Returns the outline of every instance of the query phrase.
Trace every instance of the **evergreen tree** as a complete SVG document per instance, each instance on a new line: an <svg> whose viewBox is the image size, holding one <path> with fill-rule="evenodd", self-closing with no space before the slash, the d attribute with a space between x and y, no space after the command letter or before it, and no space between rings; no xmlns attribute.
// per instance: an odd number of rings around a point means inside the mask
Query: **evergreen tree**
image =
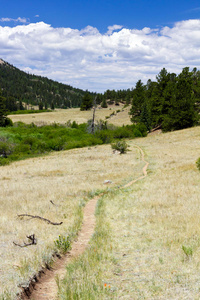
<svg viewBox="0 0 200 300"><path fill-rule="evenodd" d="M24 107L22 101L20 100L19 104L19 108L20 110L24 110Z"/></svg>
<svg viewBox="0 0 200 300"><path fill-rule="evenodd" d="M140 79L136 84L136 87L135 87L133 96L132 105L130 112L131 117L131 121L134 122L138 120L138 117L140 117L143 105L145 101L145 87L141 81Z"/></svg>
<svg viewBox="0 0 200 300"><path fill-rule="evenodd" d="M43 110L43 104L42 99L39 103L39 110Z"/></svg>
<svg viewBox="0 0 200 300"><path fill-rule="evenodd" d="M141 113L140 122L144 124L149 132L150 132L151 128L151 116L149 104L148 105L147 99L146 99L143 105Z"/></svg>
<svg viewBox="0 0 200 300"><path fill-rule="evenodd" d="M80 110L82 111L91 109L93 105L93 100L91 95L87 92L84 96L81 104Z"/></svg>
<svg viewBox="0 0 200 300"><path fill-rule="evenodd" d="M51 103L51 109L54 110L55 108L53 100Z"/></svg>
<svg viewBox="0 0 200 300"><path fill-rule="evenodd" d="M151 96L151 106L152 126L155 127L160 127L162 126L164 109L165 103L165 98L164 93L170 79L170 75L164 67L156 77L157 81L157 82L153 89Z"/></svg>
<svg viewBox="0 0 200 300"><path fill-rule="evenodd" d="M6 107L5 105L6 99L4 96L3 98L0 92L0 127L2 127L6 126Z"/></svg>
<svg viewBox="0 0 200 300"><path fill-rule="evenodd" d="M190 71L189 73L189 68L184 68L182 72L178 77L175 91L171 98L171 106L168 113L165 118L163 124L163 130L165 131L182 129L194 126L198 120L197 112L195 108L194 95L192 91L192 79Z"/></svg>
<svg viewBox="0 0 200 300"><path fill-rule="evenodd" d="M45 102L45 110L49 109L48 108L48 104L46 100Z"/></svg>
<svg viewBox="0 0 200 300"><path fill-rule="evenodd" d="M103 108L107 108L108 107L107 102L105 98L103 98L103 101L101 103L101 107Z"/></svg>

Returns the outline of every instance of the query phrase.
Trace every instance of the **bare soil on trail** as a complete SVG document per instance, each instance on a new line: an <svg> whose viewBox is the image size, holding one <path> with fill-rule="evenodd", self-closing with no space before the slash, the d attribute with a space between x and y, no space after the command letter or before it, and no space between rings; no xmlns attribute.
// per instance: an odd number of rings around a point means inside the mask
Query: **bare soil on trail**
<svg viewBox="0 0 200 300"><path fill-rule="evenodd" d="M62 280L64 277L66 270L66 265L73 259L77 257L82 254L85 250L94 232L95 226L95 210L98 199L104 194L102 193L89 201L86 205L84 209L84 214L82 227L78 235L77 239L73 242L71 250L65 255L59 259L56 260L51 269L46 269L40 276L35 284L30 285L28 291L22 294L19 299L25 300L29 299L34 300L56 300L57 296L58 289L56 281L57 279ZM135 147L139 149L141 157L141 159L145 164L142 170L143 174L142 176L136 179L121 187L121 188L125 188L142 179L147 176L147 168L149 163L144 159L144 152L139 146L135 145Z"/></svg>

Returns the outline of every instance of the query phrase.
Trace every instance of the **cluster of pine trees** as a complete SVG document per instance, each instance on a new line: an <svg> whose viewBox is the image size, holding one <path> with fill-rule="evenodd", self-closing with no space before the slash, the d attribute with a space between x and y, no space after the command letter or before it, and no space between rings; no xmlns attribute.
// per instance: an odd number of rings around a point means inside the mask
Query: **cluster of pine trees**
<svg viewBox="0 0 200 300"><path fill-rule="evenodd" d="M149 131L156 128L160 128L164 131L176 130L194 126L194 125L198 124L200 109L200 72L195 67L191 72L188 67L185 67L180 74L169 73L164 67L156 77L156 81L148 80L146 85L140 80L137 81L135 88L124 90L114 91L116 90L108 90L103 94L97 94L97 104L101 103L102 107L106 107L107 103L117 105L121 102L127 105L131 104L130 116L133 123L144 123Z"/></svg>
<svg viewBox="0 0 200 300"><path fill-rule="evenodd" d="M155 82L149 80L145 86L140 79L136 84L133 94L132 104L130 112L132 122L141 122L145 124L148 130L155 128L162 128L163 131L179 130L180 129L191 127L197 124L199 119L200 105L200 72L195 68L190 72L188 67L186 66L178 76L174 73L168 73L164 67L156 77L157 81Z"/></svg>
<svg viewBox="0 0 200 300"><path fill-rule="evenodd" d="M119 105L120 101L121 102L128 105L129 104L131 103L131 100L133 96L133 88L132 90L130 89L124 90L126 89L121 90L117 90L117 91L108 89L102 94L98 93L96 96L96 102L97 104L101 104L102 107L107 107L107 104L111 104Z"/></svg>

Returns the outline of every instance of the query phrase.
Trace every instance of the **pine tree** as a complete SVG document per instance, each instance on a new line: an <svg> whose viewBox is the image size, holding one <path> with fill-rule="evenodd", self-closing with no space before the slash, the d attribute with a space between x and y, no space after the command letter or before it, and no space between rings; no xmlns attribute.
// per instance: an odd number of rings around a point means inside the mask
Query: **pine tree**
<svg viewBox="0 0 200 300"><path fill-rule="evenodd" d="M51 103L51 109L54 110L55 108L53 100Z"/></svg>
<svg viewBox="0 0 200 300"><path fill-rule="evenodd" d="M5 104L6 98L2 97L0 92L0 127L4 127L6 124L6 113Z"/></svg>
<svg viewBox="0 0 200 300"><path fill-rule="evenodd" d="M83 98L80 109L82 111L91 109L93 105L93 101L92 96L88 93L86 93Z"/></svg>
<svg viewBox="0 0 200 300"><path fill-rule="evenodd" d="M131 117L131 121L134 122L138 120L138 117L140 117L143 105L145 101L145 87L141 81L142 80L138 80L137 84L136 82L136 87L135 87L133 96L132 105L130 112Z"/></svg>
<svg viewBox="0 0 200 300"><path fill-rule="evenodd" d="M144 124L149 132L150 132L151 128L151 118L150 109L147 101L146 99L143 105L141 113L140 122Z"/></svg>
<svg viewBox="0 0 200 300"><path fill-rule="evenodd" d="M182 129L194 126L198 120L197 110L196 110L194 94L192 88L192 75L189 71L189 68L184 68L180 74L177 79L176 88L173 93L171 99L171 105L168 113L165 117L163 123L163 130L165 131Z"/></svg>
<svg viewBox="0 0 200 300"><path fill-rule="evenodd" d="M107 102L105 98L103 98L103 101L101 103L101 107L103 108L107 108L108 107Z"/></svg>

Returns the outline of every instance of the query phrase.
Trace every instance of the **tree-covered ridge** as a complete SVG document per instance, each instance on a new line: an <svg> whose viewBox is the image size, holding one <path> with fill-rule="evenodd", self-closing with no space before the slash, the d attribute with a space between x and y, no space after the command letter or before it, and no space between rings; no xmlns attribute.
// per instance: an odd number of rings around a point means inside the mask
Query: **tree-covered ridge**
<svg viewBox="0 0 200 300"><path fill-rule="evenodd" d="M6 98L6 108L10 111L14 111L19 109L23 109L22 103L33 105L37 105L44 108L59 108L80 107L82 99L86 92L80 89L74 88L69 85L64 84L48 79L49 78L34 75L24 72L6 62L0 59L0 87L2 91L2 96Z"/></svg>

